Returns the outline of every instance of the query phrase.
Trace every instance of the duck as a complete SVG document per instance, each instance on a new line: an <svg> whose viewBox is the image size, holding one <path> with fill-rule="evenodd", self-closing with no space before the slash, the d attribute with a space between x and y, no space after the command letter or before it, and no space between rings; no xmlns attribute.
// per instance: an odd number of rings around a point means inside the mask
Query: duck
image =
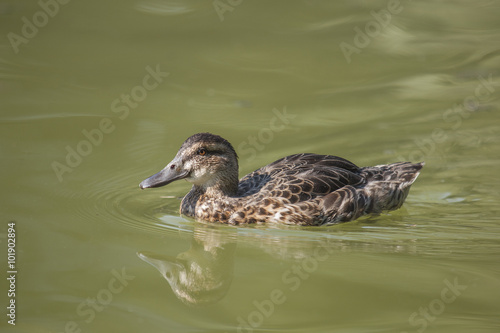
<svg viewBox="0 0 500 333"><path fill-rule="evenodd" d="M183 197L180 206L180 214L202 221L238 225L258 223L266 223L307 226L330 225L351 221L368 214L378 214L400 208L408 195L411 186L418 176L425 163L399 162L369 167L360 167L345 159L337 156L303 153L286 156L258 169L239 179L238 155L232 145L220 136L206 132L192 135L184 141L172 161L160 171L140 183L140 189L161 187L178 180L184 179L192 184L191 190Z"/></svg>

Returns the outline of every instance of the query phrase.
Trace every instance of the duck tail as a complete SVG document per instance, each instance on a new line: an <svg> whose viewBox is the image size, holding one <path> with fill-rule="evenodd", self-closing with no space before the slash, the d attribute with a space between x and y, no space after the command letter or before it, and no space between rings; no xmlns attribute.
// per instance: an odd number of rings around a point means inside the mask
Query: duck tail
<svg viewBox="0 0 500 333"><path fill-rule="evenodd" d="M366 180L366 184L362 190L370 202L365 213L379 213L385 210L392 210L400 208L408 195L410 187L417 178L426 162L415 163L407 162L399 162L392 164L361 168L361 174Z"/></svg>

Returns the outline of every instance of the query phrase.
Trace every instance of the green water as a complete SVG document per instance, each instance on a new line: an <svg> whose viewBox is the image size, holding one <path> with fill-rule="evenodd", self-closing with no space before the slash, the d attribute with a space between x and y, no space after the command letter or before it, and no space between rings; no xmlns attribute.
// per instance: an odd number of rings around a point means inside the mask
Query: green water
<svg viewBox="0 0 500 333"><path fill-rule="evenodd" d="M138 0L130 1L70 1L65 4L47 1L0 1L0 153L2 157L1 265L5 278L0 281L1 332L480 332L500 332L500 175L500 2L496 1L183 1ZM137 184L166 165L187 137L202 130L219 134L232 142L240 157L240 176L286 155L301 152L339 155L363 166L406 160L427 162L402 209L336 226L314 228L253 226L240 228L204 224L178 215L179 200L190 188L184 180L160 189L140 190ZM8 223L15 223L15 262L8 268ZM7 306L15 299L15 326L8 323ZM9 295L11 269L15 269L15 297Z"/></svg>

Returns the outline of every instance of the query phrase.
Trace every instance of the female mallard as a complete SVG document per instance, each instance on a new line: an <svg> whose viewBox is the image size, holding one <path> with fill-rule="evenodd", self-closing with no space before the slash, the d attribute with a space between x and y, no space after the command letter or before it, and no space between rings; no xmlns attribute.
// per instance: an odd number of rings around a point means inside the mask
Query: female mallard
<svg viewBox="0 0 500 333"><path fill-rule="evenodd" d="M185 179L193 184L189 193L183 198L179 213L207 221L233 224L254 223L278 223L304 225L316 225L333 224L353 220L365 214L378 213L384 210L393 210L402 206L411 186L425 163L402 162L371 167L360 167L340 157L307 153L287 156L257 170L238 180L238 164L236 152L228 141L219 136L208 133L198 133L188 138L182 145L174 159L160 172L143 181L140 185L141 189L163 186L180 179Z"/></svg>

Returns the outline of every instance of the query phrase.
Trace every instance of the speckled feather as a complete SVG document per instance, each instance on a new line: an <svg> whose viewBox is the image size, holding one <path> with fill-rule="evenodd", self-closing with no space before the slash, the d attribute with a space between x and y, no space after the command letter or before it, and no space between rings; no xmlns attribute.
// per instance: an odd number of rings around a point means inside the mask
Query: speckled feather
<svg viewBox="0 0 500 333"><path fill-rule="evenodd" d="M207 171L215 181L210 180L212 185L200 184L191 176L186 176L187 180L195 184L189 193L183 198L180 209L181 213L201 220L233 224L258 223L277 223L303 225L315 225L332 224L354 220L362 215L397 209L403 204L411 185L415 180L424 164L405 162L361 168L345 159L334 156L305 153L284 157L245 176L238 181L233 180L232 174L237 174L237 155L229 142L216 135L205 133L201 133L188 138L176 155L184 157L183 165L191 165L204 162L214 164L218 161L226 163L215 171ZM193 155L193 151L199 152L202 148L207 153L202 157ZM237 182L231 191L229 184L219 184L219 182ZM210 166L214 169L220 166Z"/></svg>

